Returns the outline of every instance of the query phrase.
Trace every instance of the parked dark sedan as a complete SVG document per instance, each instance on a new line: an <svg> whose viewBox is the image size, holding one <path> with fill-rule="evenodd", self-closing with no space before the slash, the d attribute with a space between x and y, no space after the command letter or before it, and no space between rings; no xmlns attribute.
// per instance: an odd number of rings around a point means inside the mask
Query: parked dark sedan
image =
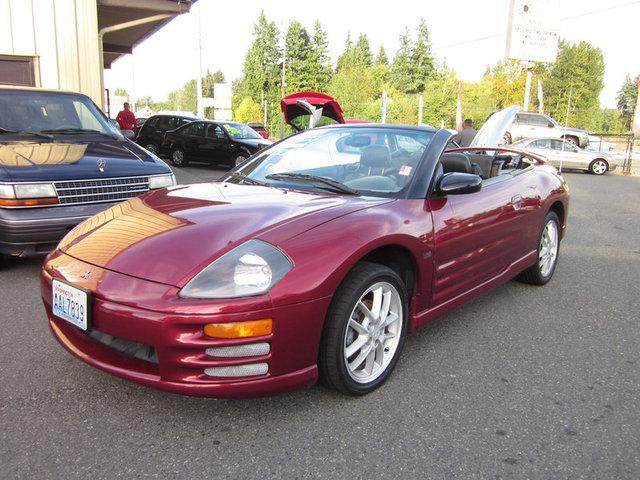
<svg viewBox="0 0 640 480"><path fill-rule="evenodd" d="M162 144L165 133L175 129L199 119L199 118L192 115L175 113L177 114L160 114L152 116L147 119L141 124L136 137L136 142L150 152L154 154L165 154L170 153L161 151Z"/></svg>
<svg viewBox="0 0 640 480"><path fill-rule="evenodd" d="M0 86L0 207L0 261L3 255L26 256L46 253L54 248L61 238L82 221L120 202L153 189L174 185L175 181L170 169L165 163L124 137L88 97L80 94Z"/></svg>
<svg viewBox="0 0 640 480"><path fill-rule="evenodd" d="M178 167L186 166L191 161L198 161L213 164L222 164L232 167L240 164L256 152L274 143L264 139L252 129L245 124L232 122L196 121L167 133L162 148L162 152L169 152L171 162Z"/></svg>

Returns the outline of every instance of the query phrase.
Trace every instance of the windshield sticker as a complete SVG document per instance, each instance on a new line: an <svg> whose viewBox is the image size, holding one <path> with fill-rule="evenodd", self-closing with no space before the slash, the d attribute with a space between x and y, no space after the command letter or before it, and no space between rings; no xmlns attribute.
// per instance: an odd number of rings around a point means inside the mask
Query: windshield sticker
<svg viewBox="0 0 640 480"><path fill-rule="evenodd" d="M412 169L413 168L407 165L402 165L399 170L399 174L405 176L409 176L411 172Z"/></svg>

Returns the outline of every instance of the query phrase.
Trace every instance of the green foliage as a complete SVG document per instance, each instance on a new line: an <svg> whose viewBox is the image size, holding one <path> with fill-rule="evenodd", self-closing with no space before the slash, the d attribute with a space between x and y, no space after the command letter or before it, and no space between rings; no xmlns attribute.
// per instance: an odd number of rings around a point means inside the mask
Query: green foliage
<svg viewBox="0 0 640 480"><path fill-rule="evenodd" d="M114 95L117 96L119 96L128 97L129 95L126 89L125 89L121 87L117 87L114 91Z"/></svg>
<svg viewBox="0 0 640 480"><path fill-rule="evenodd" d="M604 72L605 68L602 50L583 41L577 44L570 44L564 40L560 40L557 61L550 67L548 75L544 82L545 92L545 110L554 118L561 123L565 122L567 106L571 93L571 102L569 106L569 124L593 131L599 129L601 118L601 112L598 98L604 85Z"/></svg>
<svg viewBox="0 0 640 480"><path fill-rule="evenodd" d="M638 97L638 84L640 81L640 74L633 81L628 73L616 97L617 107L621 116L624 130L629 131L631 128Z"/></svg>
<svg viewBox="0 0 640 480"><path fill-rule="evenodd" d="M375 60L375 65L383 65L388 66L389 63L386 51L383 45L381 45Z"/></svg>
<svg viewBox="0 0 640 480"><path fill-rule="evenodd" d="M245 123L252 122L262 122L263 118L263 113L261 108L259 104L249 97L247 96L242 100L238 106L234 111L234 119L239 122Z"/></svg>
<svg viewBox="0 0 640 480"><path fill-rule="evenodd" d="M285 38L286 46L286 94L311 89L310 63L312 62L312 49L311 40L305 28L297 21L292 21L289 25Z"/></svg>
<svg viewBox="0 0 640 480"><path fill-rule="evenodd" d="M316 20L312 37L311 48L309 78L310 76L310 87L312 90L325 91L330 82L333 71L329 51L329 45L326 32L322 28L320 22Z"/></svg>
<svg viewBox="0 0 640 480"><path fill-rule="evenodd" d="M406 93L421 93L425 88L426 84L429 79L435 76L437 72L429 38L429 29L424 19L421 19L418 26L416 38L412 39L410 32L407 28L400 37L400 47L394 58L391 74L392 84L400 91Z"/></svg>

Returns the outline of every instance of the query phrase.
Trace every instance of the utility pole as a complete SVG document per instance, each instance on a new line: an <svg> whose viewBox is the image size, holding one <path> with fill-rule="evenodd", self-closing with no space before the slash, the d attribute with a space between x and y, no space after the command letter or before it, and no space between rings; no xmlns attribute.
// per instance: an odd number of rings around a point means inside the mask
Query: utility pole
<svg viewBox="0 0 640 480"><path fill-rule="evenodd" d="M197 20L197 46L199 66L196 81L197 96L196 100L197 106L197 116L203 119L204 115L203 110L202 87L202 50L201 13L203 2L198 5Z"/></svg>
<svg viewBox="0 0 640 480"><path fill-rule="evenodd" d="M286 34L285 39L283 53L282 69L281 88L281 98L284 98L285 94L285 85L286 79L285 81L286 65L287 55ZM281 118L280 137L281 139L284 138L284 112L282 112Z"/></svg>
<svg viewBox="0 0 640 480"><path fill-rule="evenodd" d="M525 66L527 70L526 73L526 78L524 98L523 109L525 111L529 111L530 95L532 78L534 63L532 62L526 62Z"/></svg>

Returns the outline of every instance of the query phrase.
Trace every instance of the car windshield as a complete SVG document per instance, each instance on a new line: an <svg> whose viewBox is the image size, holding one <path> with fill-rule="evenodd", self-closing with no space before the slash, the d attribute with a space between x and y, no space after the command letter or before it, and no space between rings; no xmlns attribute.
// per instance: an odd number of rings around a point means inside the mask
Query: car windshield
<svg viewBox="0 0 640 480"><path fill-rule="evenodd" d="M262 137L254 130L246 125L238 123L222 123L225 130L232 138L237 139L262 139Z"/></svg>
<svg viewBox="0 0 640 480"><path fill-rule="evenodd" d="M107 119L93 102L84 96L64 93L17 90L0 90L0 129L9 132L81 133L98 133L112 136L118 133L114 127L110 125Z"/></svg>
<svg viewBox="0 0 640 480"><path fill-rule="evenodd" d="M311 129L290 137L259 154L224 180L233 183L250 183L263 182L275 187L325 190L343 194L356 194L381 197L398 198L408 186L425 151L433 136L433 131L406 128L358 127Z"/></svg>

